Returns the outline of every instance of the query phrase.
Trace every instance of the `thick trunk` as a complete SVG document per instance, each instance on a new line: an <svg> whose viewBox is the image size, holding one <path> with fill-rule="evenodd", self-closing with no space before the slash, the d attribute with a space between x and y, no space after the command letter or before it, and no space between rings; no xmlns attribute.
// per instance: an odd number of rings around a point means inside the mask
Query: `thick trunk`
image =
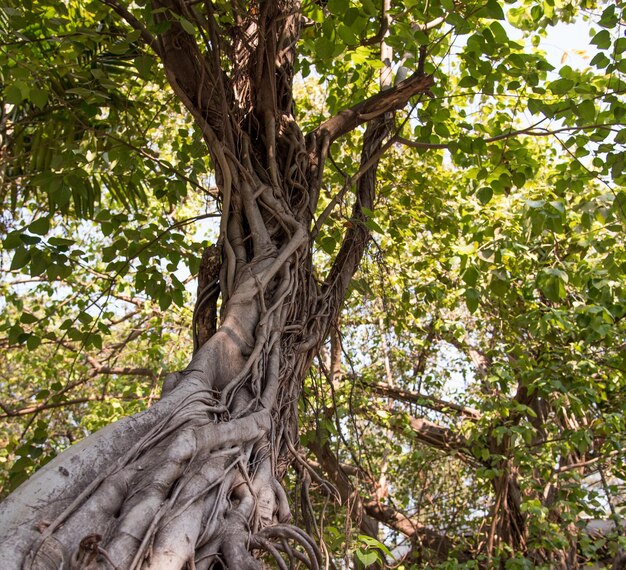
<svg viewBox="0 0 626 570"><path fill-rule="evenodd" d="M301 287L290 288L282 281L290 275L276 259L293 255L306 241L300 241L249 265L230 295L222 326L194 356L186 370L168 378L168 394L148 411L109 426L62 454L18 489L2 504L0 515L4 540L0 548L4 568L104 568L112 564L119 568L181 568L194 562L197 568L208 567L218 556L230 568L257 567L249 552L249 537L267 526L289 521L289 507L278 479L284 472L283 446L296 444L294 404L298 399L299 385L310 360L307 352L298 353L281 334L288 321L289 307L299 307L292 297L301 293ZM282 532L305 544L303 552L314 556L309 565L316 567L316 550L303 536L284 527ZM262 536L253 544L263 546Z"/></svg>
<svg viewBox="0 0 626 570"><path fill-rule="evenodd" d="M222 299L221 323L216 332L206 306L216 309L216 267L200 276L199 300L193 324L197 347L187 369L167 376L162 400L147 411L101 430L56 458L22 486L0 506L0 558L5 569L101 568L148 569L210 568L214 565L236 569L258 568L257 551L301 561L310 568L319 568L320 555L313 541L289 523L289 506L280 482L298 446L297 407L303 379L339 308L369 239L363 208L373 209L376 167L390 132L390 114L433 83L420 71L396 87L373 97L329 120L305 138L294 120L291 94L294 52L300 19L297 1L261 2L259 9L237 14L236 25L224 31L211 11L197 18L176 0L154 0L159 19L169 19L167 29L156 39L135 19L126 17L161 59L173 90L188 108L204 136L216 170L223 209L218 247L220 253L219 288ZM357 188L353 222L326 281L320 285L312 278L312 228L328 147L336 138L367 122L360 169L353 181ZM183 16L203 29L210 41L201 49L179 22ZM232 70L221 69L224 59L232 61ZM108 3L125 17L117 2ZM226 47L219 37L233 40Z"/></svg>

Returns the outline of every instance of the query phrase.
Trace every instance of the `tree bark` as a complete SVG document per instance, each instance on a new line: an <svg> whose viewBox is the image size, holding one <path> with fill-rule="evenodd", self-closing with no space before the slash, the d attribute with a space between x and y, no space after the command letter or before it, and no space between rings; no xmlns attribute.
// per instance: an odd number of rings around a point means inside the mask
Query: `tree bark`
<svg viewBox="0 0 626 570"><path fill-rule="evenodd" d="M167 376L162 399L147 411L119 421L75 445L40 470L0 505L0 556L6 569L100 568L143 569L209 568L215 565L234 569L261 568L257 555L262 551L277 558L281 551L312 569L321 566L320 554L311 538L288 524L290 512L281 482L298 444L297 409L302 383L312 359L338 314L348 286L370 239L364 209L373 209L377 164L393 125L390 114L432 84L432 78L419 72L395 87L362 102L332 118L306 137L295 122L292 95L294 52L300 24L300 7L297 1L261 2L248 11L239 6L234 25L225 30L208 3L205 14L178 0L154 0L164 32L156 38L115 0L103 0L135 28L160 58L174 92L186 106L202 132L214 165L221 201L219 292L223 302L219 328L213 329L214 316L206 316L204 303L216 303L215 272L201 277L196 326L197 349L185 370ZM331 270L322 285L314 280L312 269L312 228L325 162L331 141L367 122L352 222ZM202 48L181 24L182 17L196 26L207 39Z"/></svg>

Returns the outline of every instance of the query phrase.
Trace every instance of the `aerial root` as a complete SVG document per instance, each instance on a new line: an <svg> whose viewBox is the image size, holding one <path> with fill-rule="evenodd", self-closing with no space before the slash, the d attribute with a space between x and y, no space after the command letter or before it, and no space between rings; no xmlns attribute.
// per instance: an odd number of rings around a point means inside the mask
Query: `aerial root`
<svg viewBox="0 0 626 570"><path fill-rule="evenodd" d="M281 570L286 570L295 566L295 560L301 561L309 570L320 570L322 562L322 555L314 540L296 526L285 524L280 524L267 527L252 535L249 546L250 550L262 550L267 552L275 559L278 566ZM288 567L280 552L284 552L290 561ZM304 552L299 551L295 546L300 546ZM292 546L288 541L297 543Z"/></svg>

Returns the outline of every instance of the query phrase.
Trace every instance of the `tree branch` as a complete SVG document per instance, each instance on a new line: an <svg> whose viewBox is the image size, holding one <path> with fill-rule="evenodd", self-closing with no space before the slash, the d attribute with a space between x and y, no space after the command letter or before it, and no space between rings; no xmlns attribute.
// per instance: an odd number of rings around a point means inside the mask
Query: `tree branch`
<svg viewBox="0 0 626 570"><path fill-rule="evenodd" d="M490 137L481 140L486 143L491 143L510 138L521 136L543 137L554 136L561 133L568 132L574 133L583 130L603 129L608 130L613 130L612 127L622 126L616 123L599 124L564 127L553 130L545 128L537 128L538 123L527 128L513 131ZM449 149L451 144L457 141L452 141L444 143L431 143L412 140L399 136L394 141L409 147L421 149Z"/></svg>
<svg viewBox="0 0 626 570"><path fill-rule="evenodd" d="M438 449L445 452L456 452L460 454L459 458L474 467L480 464L470 452L468 443L464 437L452 429L423 418L414 417L403 411L397 411L392 409L388 412L399 417L403 416L406 418L408 425L416 439L420 442L432 448ZM392 421L384 424L395 431L402 434L406 437L405 424L401 421ZM381 417L371 414L371 408L358 410L371 420L381 422Z"/></svg>
<svg viewBox="0 0 626 570"><path fill-rule="evenodd" d="M104 4L110 7L114 11L128 24L134 29L140 32L142 38L149 47L160 57L162 57L162 52L157 41L142 22L137 19L128 9L116 0L99 0Z"/></svg>
<svg viewBox="0 0 626 570"><path fill-rule="evenodd" d="M220 141L224 139L224 134L227 130L228 103L229 98L223 83L223 72L221 68L214 68L212 59L203 55L194 37L186 31L176 17L185 18L176 0L155 0L155 6L166 10L158 16L168 20L169 28L161 36L162 47L161 56L168 79L174 91L191 112L205 133L207 125L217 136Z"/></svg>
<svg viewBox="0 0 626 570"><path fill-rule="evenodd" d="M452 541L445 535L431 529L408 517L401 512L388 505L383 504L377 501L370 501L364 504L366 513L374 519L392 529L406 536L421 546L426 548L434 553L437 559L445 560L453 547Z"/></svg>
<svg viewBox="0 0 626 570"><path fill-rule="evenodd" d="M398 388L382 383L376 384L359 381L365 386L377 394L405 402L414 403L439 412L452 412L471 419L480 419L481 413L475 409L437 398L433 396Z"/></svg>
<svg viewBox="0 0 626 570"><path fill-rule="evenodd" d="M41 404L17 409L9 407L5 404L0 403L0 408L5 414L0 415L0 419L6 419L12 417L16 417L33 414L46 410L75 405L84 403L93 402L105 401L105 396L101 395L92 396L56 402L45 402ZM120 400L136 401L140 398L136 396L121 397Z"/></svg>
<svg viewBox="0 0 626 570"><path fill-rule="evenodd" d="M467 444L463 438L452 430L425 419L408 416L408 423L417 439L421 442L429 446L445 451L459 451L467 454Z"/></svg>
<svg viewBox="0 0 626 570"><path fill-rule="evenodd" d="M364 513L363 501L357 489L355 489L347 474L343 469L341 464L327 442L322 445L317 440L309 443L308 447L314 454L326 473L331 483L333 483L338 491L343 505L348 505L348 511L350 518L354 520L359 526L362 532L370 536L377 537L376 526Z"/></svg>
<svg viewBox="0 0 626 570"><path fill-rule="evenodd" d="M328 119L316 128L310 135L320 139L326 139L331 143L341 136L350 132L360 125L382 116L386 113L395 111L405 106L411 97L420 93L427 93L434 82L433 76L424 74L418 71L392 88L381 92L347 109Z"/></svg>
<svg viewBox="0 0 626 570"><path fill-rule="evenodd" d="M364 136L363 147L361 159L361 166L366 168L357 183L357 195L351 218L352 223L347 231L339 251L329 272L324 291L329 307L332 313L327 321L329 326L334 322L341 306L350 281L358 267L370 237L370 231L365 224L367 216L363 213L363 209L372 210L374 205L376 174L384 139L390 132L390 121L383 116L368 124Z"/></svg>
<svg viewBox="0 0 626 570"><path fill-rule="evenodd" d="M410 518L394 508L375 500L364 502L343 469L337 458L328 445L321 446L316 442L308 446L317 458L329 478L339 491L343 504L353 505L349 512L351 517L360 524L362 531L371 526L371 522L363 527L369 517L406 536L432 551L440 558L445 558L453 546L451 541L446 537Z"/></svg>

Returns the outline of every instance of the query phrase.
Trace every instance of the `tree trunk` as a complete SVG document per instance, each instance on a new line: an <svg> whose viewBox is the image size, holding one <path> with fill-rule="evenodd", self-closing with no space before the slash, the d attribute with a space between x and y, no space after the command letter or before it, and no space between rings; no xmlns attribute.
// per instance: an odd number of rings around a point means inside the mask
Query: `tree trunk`
<svg viewBox="0 0 626 570"><path fill-rule="evenodd" d="M62 453L0 504L0 558L5 569L101 568L162 569L225 567L236 569L261 568L256 555L262 550L277 558L280 551L314 569L322 562L314 542L288 522L291 516L281 481L298 448L297 407L303 380L339 309L369 239L362 208L373 209L376 169L392 124L390 113L433 83L420 71L394 88L342 112L305 137L294 120L292 97L294 47L300 24L299 3L291 1L261 3L258 10L238 15L227 50L218 39L225 37L208 3L208 13L197 19L177 0L158 0L154 5L168 22L167 31L154 39L143 25L125 16L160 57L174 92L180 97L201 129L216 169L223 210L218 247L222 257L219 278L222 309L218 331L211 330L211 318L202 320L203 290L214 308L216 291L209 277L203 276L193 328L200 345L186 369L167 376L162 399L148 410L110 425ZM312 227L328 148L336 138L367 122L364 138L353 219L330 273L322 284L315 281L312 270ZM207 32L210 46L204 54L174 15L182 14ZM222 68L226 55L233 66Z"/></svg>

